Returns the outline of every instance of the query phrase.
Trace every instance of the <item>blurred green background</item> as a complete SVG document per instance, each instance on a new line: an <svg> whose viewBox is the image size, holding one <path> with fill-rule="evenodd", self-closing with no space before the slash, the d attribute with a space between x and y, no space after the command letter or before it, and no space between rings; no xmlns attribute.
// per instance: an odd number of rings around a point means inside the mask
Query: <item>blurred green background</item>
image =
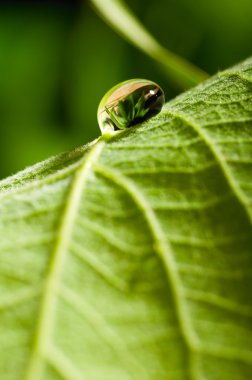
<svg viewBox="0 0 252 380"><path fill-rule="evenodd" d="M87 1L75 1L42 1L38 2L8 1L0 4L0 175L2 178L50 156L83 144L100 135L96 119L96 110L100 99L108 89L120 81L136 77L148 78L158 82L164 89L168 99L177 94L158 65L124 41L97 16ZM190 60L203 69L212 74L251 55L252 17L252 0L246 0L154 0L129 0L125 1L155 37L166 47Z"/></svg>

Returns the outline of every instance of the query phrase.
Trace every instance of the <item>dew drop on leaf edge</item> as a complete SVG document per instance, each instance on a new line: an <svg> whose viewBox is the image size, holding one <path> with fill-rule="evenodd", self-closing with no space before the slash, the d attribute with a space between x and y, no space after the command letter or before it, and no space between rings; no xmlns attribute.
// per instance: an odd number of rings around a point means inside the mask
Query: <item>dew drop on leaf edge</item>
<svg viewBox="0 0 252 380"><path fill-rule="evenodd" d="M103 97L98 107L97 118L102 134L109 132L123 130L131 127L152 117L160 112L165 102L165 97L162 88L154 82L146 79L131 79L120 83L110 89Z"/></svg>

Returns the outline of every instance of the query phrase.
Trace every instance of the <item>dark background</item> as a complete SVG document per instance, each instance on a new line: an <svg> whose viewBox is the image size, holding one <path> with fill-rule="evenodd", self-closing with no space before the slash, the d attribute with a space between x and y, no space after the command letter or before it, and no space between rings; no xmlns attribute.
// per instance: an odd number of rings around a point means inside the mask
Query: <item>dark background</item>
<svg viewBox="0 0 252 380"><path fill-rule="evenodd" d="M100 99L108 89L120 81L136 77L151 79L159 83L164 89L168 99L177 94L157 64L124 41L97 16L87 1L36 1L12 1L0 2L0 178L4 177L50 156L83 144L95 138L100 134L96 119L96 110ZM212 74L251 55L252 19L252 0L246 0L168 0L131 0L126 2L150 31L164 46L190 60L203 69Z"/></svg>

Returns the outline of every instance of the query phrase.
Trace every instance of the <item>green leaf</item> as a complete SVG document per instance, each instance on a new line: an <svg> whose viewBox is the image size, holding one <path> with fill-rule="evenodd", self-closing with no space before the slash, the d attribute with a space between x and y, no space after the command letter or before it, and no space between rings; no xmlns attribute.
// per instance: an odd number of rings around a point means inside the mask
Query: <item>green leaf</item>
<svg viewBox="0 0 252 380"><path fill-rule="evenodd" d="M252 58L242 64L218 75L167 104L161 113L143 124L119 133L108 141L101 138L89 145L43 162L1 182L0 199L0 259L0 374L6 380L94 380L231 379L250 379L252 374L252 299L251 295L252 263Z"/></svg>
<svg viewBox="0 0 252 380"><path fill-rule="evenodd" d="M165 48L155 39L135 16L127 6L123 0L89 0L92 5L97 12L110 26L133 45L156 61L163 67L165 73L171 82L179 88L185 89L193 86L199 83L208 77L208 74L188 61Z"/></svg>

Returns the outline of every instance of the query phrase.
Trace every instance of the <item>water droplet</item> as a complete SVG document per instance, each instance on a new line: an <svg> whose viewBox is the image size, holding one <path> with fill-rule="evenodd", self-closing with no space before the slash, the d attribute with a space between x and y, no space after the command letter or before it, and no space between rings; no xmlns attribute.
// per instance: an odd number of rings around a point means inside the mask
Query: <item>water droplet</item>
<svg viewBox="0 0 252 380"><path fill-rule="evenodd" d="M98 109L98 122L102 133L126 129L146 120L160 112L163 106L165 99L163 90L155 83L151 81L143 79L132 79L121 83L120 83L107 92L100 102Z"/></svg>

